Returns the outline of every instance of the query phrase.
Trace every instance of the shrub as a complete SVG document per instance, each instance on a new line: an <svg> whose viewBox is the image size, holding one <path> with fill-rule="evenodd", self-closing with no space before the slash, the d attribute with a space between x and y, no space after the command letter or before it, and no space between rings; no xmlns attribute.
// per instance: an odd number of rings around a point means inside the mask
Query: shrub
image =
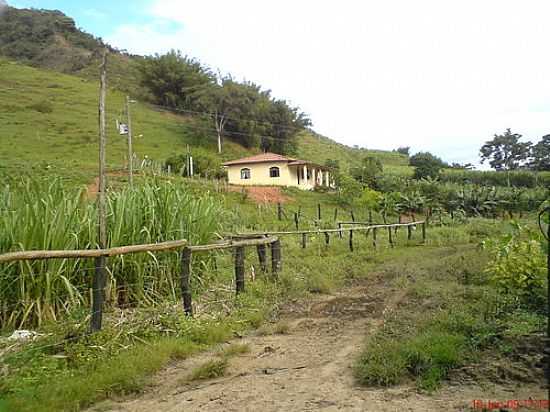
<svg viewBox="0 0 550 412"><path fill-rule="evenodd" d="M53 107L52 103L46 100L42 100L44 101L37 102L27 106L30 109L37 111L41 113L45 113L45 114L53 112Z"/></svg>

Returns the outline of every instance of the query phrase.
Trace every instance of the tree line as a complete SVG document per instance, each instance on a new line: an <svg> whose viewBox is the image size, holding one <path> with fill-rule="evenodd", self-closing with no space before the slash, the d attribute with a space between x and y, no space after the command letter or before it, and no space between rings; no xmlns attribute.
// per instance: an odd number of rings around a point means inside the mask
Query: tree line
<svg viewBox="0 0 550 412"><path fill-rule="evenodd" d="M183 55L178 51L173 50L165 54L146 57L139 66L142 84L150 91L153 102L171 109L187 111L200 115L210 126L217 137L218 153L222 152L224 139L229 139L247 147L258 147L262 150L285 154L293 154L297 149L297 133L312 124L308 116L297 108L290 105L287 101L273 97L271 92L252 82L246 81L239 82L230 75L216 74L207 66L195 59Z"/></svg>

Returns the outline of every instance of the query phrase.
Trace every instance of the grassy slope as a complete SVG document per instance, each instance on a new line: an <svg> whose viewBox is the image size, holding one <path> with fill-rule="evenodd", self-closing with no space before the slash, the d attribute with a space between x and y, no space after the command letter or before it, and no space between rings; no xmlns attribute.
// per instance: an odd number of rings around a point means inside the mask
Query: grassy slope
<svg viewBox="0 0 550 412"><path fill-rule="evenodd" d="M97 115L98 83L77 77L43 69L32 68L9 60L0 59L0 135L2 142L0 150L0 170L12 174L18 174L24 171L40 174L62 175L80 183L87 182L97 173ZM146 156L161 162L172 154L184 152L188 143L193 148L198 146L215 153L215 137L213 132L198 132L192 118L154 111L145 104L137 102L132 108L134 138L134 150L140 158ZM324 138L319 139L305 132L299 149L299 156L322 164L328 158L338 159L345 169L358 163L368 152L379 156L386 165L401 167L406 163L406 159L394 153L386 152L370 152L353 149ZM116 133L115 119L121 115L125 97L121 92L109 90L106 103L108 134L107 163L110 169L123 168L126 154L126 139ZM225 149L220 161L248 155L255 152L226 140ZM52 111L48 113L37 110L31 106L49 101Z"/></svg>

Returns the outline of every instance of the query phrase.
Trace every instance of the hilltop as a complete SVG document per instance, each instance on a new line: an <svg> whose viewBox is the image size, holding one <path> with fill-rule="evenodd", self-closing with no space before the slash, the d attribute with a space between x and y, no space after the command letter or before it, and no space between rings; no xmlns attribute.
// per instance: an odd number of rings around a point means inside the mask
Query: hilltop
<svg viewBox="0 0 550 412"><path fill-rule="evenodd" d="M98 82L45 69L34 68L11 60L0 59L0 135L3 143L0 149L0 170L14 174L25 172L66 176L81 182L88 181L95 176L97 169L97 116ZM145 156L162 163L170 155L185 153L188 144L196 151L208 153L221 161L257 153L258 150L248 149L226 139L223 153L217 156L214 132L202 129L201 124L194 117L156 110L149 104L140 101L132 106L135 141L134 150L141 159ZM386 165L406 165L406 158L396 153L354 149L337 143L325 137L320 137L306 131L299 137L298 156L322 163L329 158L339 160L343 167L355 165L367 154L379 156ZM125 94L111 87L107 94L108 154L107 160L109 168L116 169L125 166L126 140L116 132L115 120L121 118Z"/></svg>
<svg viewBox="0 0 550 412"><path fill-rule="evenodd" d="M115 126L116 120L124 120L123 114L124 100L127 93L138 100L132 107L133 116L134 150L139 158L146 158L162 163L170 156L186 153L188 145L194 154L205 156L218 164L226 160L260 152L258 147L245 147L226 138L222 155L217 153L215 132L198 117L160 109L148 103L151 96L140 84L138 66L144 57L122 52L78 28L74 20L60 11L7 8L0 18L0 46L0 64L0 135L3 144L0 150L0 173L15 175L26 173L67 177L79 183L88 182L97 174L97 134L98 69L101 52L105 47L109 50L107 112L108 135L107 162L111 170L122 169L126 162L126 139L117 133ZM359 164L367 154L379 157L384 165L394 169L406 169L407 158L397 153L350 148L305 128L297 137L296 156L321 163L329 159L337 160L344 170Z"/></svg>

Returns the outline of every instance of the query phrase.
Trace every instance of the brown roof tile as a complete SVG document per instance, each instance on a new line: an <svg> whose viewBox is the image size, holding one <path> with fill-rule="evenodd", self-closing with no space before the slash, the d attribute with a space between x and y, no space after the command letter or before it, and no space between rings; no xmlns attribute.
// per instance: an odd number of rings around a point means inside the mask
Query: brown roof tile
<svg viewBox="0 0 550 412"><path fill-rule="evenodd" d="M290 162L296 159L286 157L278 154L272 153L264 153L235 160L234 160L223 163L224 167L225 166L240 164L252 163L269 162Z"/></svg>

